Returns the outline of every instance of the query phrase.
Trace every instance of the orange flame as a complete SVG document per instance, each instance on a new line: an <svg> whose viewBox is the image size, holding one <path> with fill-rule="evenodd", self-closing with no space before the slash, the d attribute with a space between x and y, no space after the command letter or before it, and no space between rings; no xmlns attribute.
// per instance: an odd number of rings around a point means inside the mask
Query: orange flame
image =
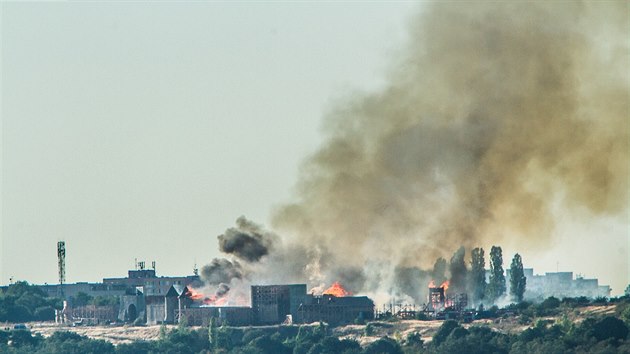
<svg viewBox="0 0 630 354"><path fill-rule="evenodd" d="M429 288L443 288L445 292L449 287L449 283L450 284L448 280L444 281L440 286L436 286L434 280L431 280L429 284L428 285Z"/></svg>
<svg viewBox="0 0 630 354"><path fill-rule="evenodd" d="M332 295L336 297L342 297L351 295L352 294L345 289L344 289L342 285L338 282L334 282L331 287L324 291L323 294L326 295Z"/></svg>
<svg viewBox="0 0 630 354"><path fill-rule="evenodd" d="M448 288L450 283L449 282L448 280L445 281L439 286L444 289L445 293L446 292Z"/></svg>
<svg viewBox="0 0 630 354"><path fill-rule="evenodd" d="M195 301L200 301L204 303L202 304L209 305L213 305L220 306L226 304L228 300L226 296L222 297L217 297L219 296L213 295L207 296L200 292L192 288L188 288L188 295L191 299Z"/></svg>
<svg viewBox="0 0 630 354"><path fill-rule="evenodd" d="M199 300L203 299L204 295L201 293L189 287L188 290L189 297L194 300Z"/></svg>

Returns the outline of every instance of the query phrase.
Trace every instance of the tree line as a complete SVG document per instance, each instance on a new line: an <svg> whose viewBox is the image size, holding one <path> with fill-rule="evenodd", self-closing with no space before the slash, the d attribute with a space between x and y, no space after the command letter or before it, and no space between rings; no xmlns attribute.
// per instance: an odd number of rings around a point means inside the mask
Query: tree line
<svg viewBox="0 0 630 354"><path fill-rule="evenodd" d="M526 279L523 268L522 257L517 253L513 256L510 267L510 275L508 280L510 285L510 293L506 294L507 289L506 278L503 266L503 258L501 246L491 246L489 261L489 276L486 278L486 271L485 250L480 247L474 248L471 252L470 268L465 263L465 248L461 247L455 252L448 263L444 258L438 258L434 265L432 275L438 285L446 279L446 269L450 274L449 290L457 293L462 292L468 293L474 304L494 304L502 297L509 295L511 301L522 302L526 288Z"/></svg>
<svg viewBox="0 0 630 354"><path fill-rule="evenodd" d="M55 310L61 310L63 307L63 299L55 297L49 297L43 290L36 286L24 281L19 281L0 291L0 322L9 322L16 323L34 321L51 321L55 319ZM74 306L94 305L98 306L115 305L119 304L119 298L112 296L98 296L94 297L83 292L79 292L73 297L68 298Z"/></svg>

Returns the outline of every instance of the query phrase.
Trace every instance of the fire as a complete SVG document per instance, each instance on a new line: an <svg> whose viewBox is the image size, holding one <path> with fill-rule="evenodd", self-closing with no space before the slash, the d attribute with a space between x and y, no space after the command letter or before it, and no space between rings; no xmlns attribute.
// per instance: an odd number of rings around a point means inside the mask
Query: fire
<svg viewBox="0 0 630 354"><path fill-rule="evenodd" d="M198 292L192 288L188 287L188 293L190 298L194 300L200 300L204 298L204 296L202 293Z"/></svg>
<svg viewBox="0 0 630 354"><path fill-rule="evenodd" d="M448 289L449 285L449 281L447 280L443 282L440 286L436 286L434 280L431 280L429 284L428 285L429 288L443 288L445 292Z"/></svg>
<svg viewBox="0 0 630 354"><path fill-rule="evenodd" d="M449 286L449 281L447 280L443 282L440 286L440 287L444 289L445 293L446 292Z"/></svg>
<svg viewBox="0 0 630 354"><path fill-rule="evenodd" d="M213 295L207 296L200 292L199 292L192 288L188 288L188 295L192 300L197 301L201 301L204 305L208 305L221 306L226 304L228 300L226 296L220 297Z"/></svg>
<svg viewBox="0 0 630 354"><path fill-rule="evenodd" d="M324 291L323 294L328 295L332 295L336 297L342 297L351 295L352 294L345 289L344 289L342 285L338 282L334 282L331 287Z"/></svg>

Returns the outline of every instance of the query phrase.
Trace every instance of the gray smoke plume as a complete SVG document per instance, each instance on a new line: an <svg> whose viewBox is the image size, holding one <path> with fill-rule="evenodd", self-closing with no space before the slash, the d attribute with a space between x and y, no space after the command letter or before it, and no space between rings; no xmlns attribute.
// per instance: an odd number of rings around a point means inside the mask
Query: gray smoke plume
<svg viewBox="0 0 630 354"><path fill-rule="evenodd" d="M358 94L337 105L325 119L326 143L303 163L295 201L277 209L272 222L275 229L307 248L320 244L345 266L367 267L372 261L389 268L393 275L395 267L430 267L434 259L462 246L470 248L490 243L501 243L502 238L518 239L517 247L546 247L554 226L553 203L565 212L584 213L584 217L625 214L628 200L628 40L628 2L483 2L477 3L429 2L411 26L409 48L393 69L385 88L371 94ZM379 279L393 283L383 269Z"/></svg>
<svg viewBox="0 0 630 354"><path fill-rule="evenodd" d="M421 304L426 303L428 294L428 284L433 279L430 272L416 267L397 267L395 270L394 285L394 295L399 298L407 296L412 299L415 304ZM442 282L436 282L438 286Z"/></svg>
<svg viewBox="0 0 630 354"><path fill-rule="evenodd" d="M232 254L240 259L250 262L256 262L269 253L269 249L272 241L273 235L266 233L256 224L248 220L243 215L236 220L237 227L227 229L224 234L218 236L220 250L225 253Z"/></svg>
<svg viewBox="0 0 630 354"><path fill-rule="evenodd" d="M215 290L215 294L217 298L225 296L230 290L230 286L224 283L220 283L216 291Z"/></svg>
<svg viewBox="0 0 630 354"><path fill-rule="evenodd" d="M460 247L453 255L451 259L449 264L450 280L449 288L452 292L456 293L460 293L467 292L467 287L468 283L467 281L468 271L466 266L465 257L465 251L464 247Z"/></svg>
<svg viewBox="0 0 630 354"><path fill-rule="evenodd" d="M242 279L244 274L243 268L241 267L240 263L223 258L214 258L210 263L202 267L201 272L201 277L207 284L212 285L229 284L234 279Z"/></svg>
<svg viewBox="0 0 630 354"><path fill-rule="evenodd" d="M439 285L448 279L446 277L447 263L445 259L441 257L439 257L435 262L431 273L431 277L435 284Z"/></svg>
<svg viewBox="0 0 630 354"><path fill-rule="evenodd" d="M334 282L338 282L343 285L344 288L353 294L362 290L365 289L366 276L363 271L360 267L350 266L336 265L338 266L331 266L329 271L326 273L329 274L327 280L327 284L331 284Z"/></svg>

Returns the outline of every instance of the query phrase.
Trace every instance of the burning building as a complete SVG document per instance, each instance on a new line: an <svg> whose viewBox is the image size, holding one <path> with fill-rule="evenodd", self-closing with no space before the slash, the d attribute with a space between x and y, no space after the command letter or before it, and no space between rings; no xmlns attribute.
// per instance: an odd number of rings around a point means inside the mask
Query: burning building
<svg viewBox="0 0 630 354"><path fill-rule="evenodd" d="M212 318L215 318L217 325L244 326L249 326L253 324L253 315L252 308L248 306L199 306L179 309L178 314L180 321L190 326L208 326Z"/></svg>
<svg viewBox="0 0 630 354"><path fill-rule="evenodd" d="M331 287L324 291L321 296L311 294L307 295L303 303L301 303L298 309L298 321L305 323L310 323L320 321L335 325L351 323L357 319L366 320L374 319L374 304L372 300L365 296L354 296L348 291L338 282L334 282Z"/></svg>
<svg viewBox="0 0 630 354"><path fill-rule="evenodd" d="M432 280L429 286L429 295L427 305L425 310L436 313L442 311L464 311L468 305L468 297L466 293L453 294L447 293L449 285L448 281L443 282L440 286L436 286Z"/></svg>
<svg viewBox="0 0 630 354"><path fill-rule="evenodd" d="M292 284L288 285L257 285L251 286L251 302L253 313L254 324L276 324L284 322L287 318L287 316L291 316L292 321L298 321L298 307L305 301L306 295L306 284Z"/></svg>
<svg viewBox="0 0 630 354"><path fill-rule="evenodd" d="M306 284L256 285L251 286L251 307L241 306L210 305L205 302L203 296L191 289L185 290L179 297L179 307L175 312L175 317L189 325L208 325L213 317L218 325L227 324L233 326L264 325L276 325L284 323L306 323L322 321L335 325L340 324L350 323L357 319L370 320L374 318L374 302L366 296L351 296L340 284L336 283L321 295L307 294Z"/></svg>
<svg viewBox="0 0 630 354"><path fill-rule="evenodd" d="M217 325L245 326L253 323L253 317L252 308L248 306L226 306L227 300L225 296L228 290L222 289L208 296L188 286L178 297L178 307L175 313L175 317L178 323L184 323L191 326L208 326L212 318L215 318Z"/></svg>
<svg viewBox="0 0 630 354"><path fill-rule="evenodd" d="M324 294L320 296L308 294L303 302L298 309L298 316L299 322L306 323L316 322L320 321L335 325L351 323L358 319L365 320L370 320L374 319L374 302L366 296L344 296L338 297L334 295Z"/></svg>
<svg viewBox="0 0 630 354"><path fill-rule="evenodd" d="M255 324L278 324L283 322L298 323L308 323L321 321L333 324L351 323L358 318L369 320L374 318L374 302L366 296L351 296L350 292L344 289L340 283L335 282L330 288L324 291L322 295L306 294L306 284L256 286L252 286L252 305Z"/></svg>

